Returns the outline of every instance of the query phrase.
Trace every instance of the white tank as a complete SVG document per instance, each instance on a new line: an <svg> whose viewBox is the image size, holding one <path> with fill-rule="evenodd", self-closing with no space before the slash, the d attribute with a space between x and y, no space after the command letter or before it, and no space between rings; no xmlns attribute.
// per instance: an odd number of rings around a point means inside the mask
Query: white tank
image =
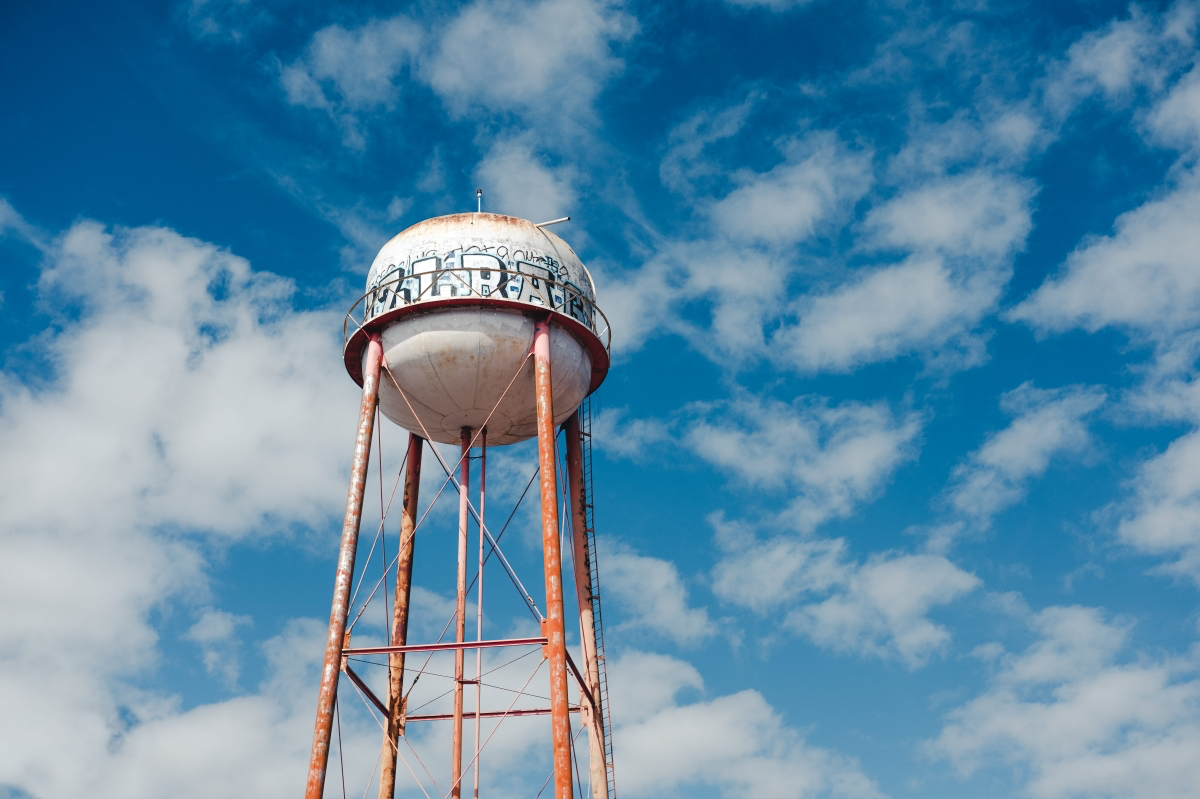
<svg viewBox="0 0 1200 799"><path fill-rule="evenodd" d="M369 333L380 333L387 370L380 377L379 404L382 414L407 430L442 443L459 443L463 426L476 431L486 425L488 445L511 444L536 436L533 359L529 356L535 321L549 319L551 326L551 369L555 424L563 423L603 380L610 365L608 323L596 305L592 277L571 248L560 237L526 220L489 213L466 213L433 218L414 225L387 242L376 257L368 275L367 292L347 317L345 363L352 377L361 385L363 360Z"/></svg>

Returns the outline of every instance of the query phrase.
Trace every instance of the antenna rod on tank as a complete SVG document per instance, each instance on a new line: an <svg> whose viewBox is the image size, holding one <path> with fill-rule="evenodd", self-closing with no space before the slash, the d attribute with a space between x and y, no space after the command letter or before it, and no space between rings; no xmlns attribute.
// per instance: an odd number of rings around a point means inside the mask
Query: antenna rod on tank
<svg viewBox="0 0 1200 799"><path fill-rule="evenodd" d="M540 228L565 222L570 221L571 217L569 215L564 217L560 218L541 223L535 224L536 227Z"/></svg>
<svg viewBox="0 0 1200 799"><path fill-rule="evenodd" d="M482 212L482 199L483 193L481 188L477 188L477 212Z"/></svg>

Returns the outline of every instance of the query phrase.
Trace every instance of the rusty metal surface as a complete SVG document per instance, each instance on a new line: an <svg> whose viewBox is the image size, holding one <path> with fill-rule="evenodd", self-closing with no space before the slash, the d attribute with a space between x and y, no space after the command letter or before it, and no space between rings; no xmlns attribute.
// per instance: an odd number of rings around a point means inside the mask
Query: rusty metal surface
<svg viewBox="0 0 1200 799"><path fill-rule="evenodd" d="M382 328L381 335L385 350L385 360L398 385L384 379L380 387L379 406L382 413L398 425L442 443L458 443L460 429L464 426L477 430L486 425L491 445L506 445L536 436L533 367L527 358L535 321L530 316L479 306L442 308L438 313L410 314ZM555 318L552 357L555 363L554 405L558 424L563 422L592 389L597 380L592 349L582 345L578 337L564 334Z"/></svg>
<svg viewBox="0 0 1200 799"><path fill-rule="evenodd" d="M395 786L398 739L404 732L403 701L403 687L409 611L411 592L415 530L424 439L414 434L410 434L406 459L406 469L402 503L401 538L398 556L394 597L391 645L398 648L389 651L388 706L385 715L387 720L383 746L382 767L379 794L380 799L393 799Z"/></svg>
<svg viewBox="0 0 1200 799"><path fill-rule="evenodd" d="M552 712L550 708L534 708L532 709L513 709L501 711L482 711L479 715L482 719L542 715L548 715ZM440 721L452 720L453 714L441 714L417 715L408 717L410 722ZM570 706L570 713L581 712L579 706Z"/></svg>
<svg viewBox="0 0 1200 799"><path fill-rule="evenodd" d="M352 668L348 663L343 663L342 669L351 680L374 706L382 712L386 719L388 713L388 708L374 693Z"/></svg>
<svg viewBox="0 0 1200 799"><path fill-rule="evenodd" d="M451 642L398 646L387 646L354 648L344 650L343 654L349 656L358 656L380 654L389 654L399 652L419 652L467 650L479 648L492 648L512 646L521 646L544 645L547 640L543 637L503 639L477 641Z"/></svg>
<svg viewBox="0 0 1200 799"><path fill-rule="evenodd" d="M460 490L458 537L457 597L455 626L457 643L465 643L465 621L467 578L467 556L469 509L469 475L471 436L471 428L464 427L461 431ZM465 655L463 647L455 650L454 677L452 752L451 757L451 783L450 796L454 799L459 799L461 795L462 747L463 686Z"/></svg>
<svg viewBox="0 0 1200 799"><path fill-rule="evenodd" d="M538 426L538 441L546 598L546 618L542 625L547 639L546 651L548 660L555 799L572 799L571 747L562 576L557 496L554 413L552 403L552 390L550 326L547 321L540 321L535 326L534 343L535 377Z"/></svg>
<svg viewBox="0 0 1200 799"><path fill-rule="evenodd" d="M477 574L477 641L482 641L483 625L483 602L485 554L484 541L486 498L487 436L488 431L485 426L481 431L479 524ZM474 736L473 779L473 798L479 799L481 755L480 746L482 711L482 648L476 648L475 684L476 688Z"/></svg>
<svg viewBox="0 0 1200 799"><path fill-rule="evenodd" d="M371 334L378 333L403 318L413 317L455 308L483 308L541 316L545 312L531 312L527 304L499 299L486 299L474 297L463 297L429 301L417 306L394 308L361 324L348 315L344 331L343 360L348 373L357 384L362 385L362 357ZM592 366L588 392L596 390L605 378L611 365L611 357L606 343L587 327L566 315L556 314L552 322L570 333L590 353Z"/></svg>
<svg viewBox="0 0 1200 799"><path fill-rule="evenodd" d="M584 658L584 674L591 701L586 705L584 717L588 730L589 766L592 789L592 799L608 799L608 783L604 749L602 708L599 703L600 685L592 602L593 590L586 534L587 521L586 506L588 499L583 477L583 459L578 411L569 418L564 426L569 489L572 517L572 538L574 573L581 626L581 641Z"/></svg>
<svg viewBox="0 0 1200 799"><path fill-rule="evenodd" d="M328 761L334 712L351 588L371 444L374 432L375 413L383 348L377 335L368 345L365 361L363 390L338 562L325 657L323 665L312 749L305 795L307 799L322 799Z"/></svg>

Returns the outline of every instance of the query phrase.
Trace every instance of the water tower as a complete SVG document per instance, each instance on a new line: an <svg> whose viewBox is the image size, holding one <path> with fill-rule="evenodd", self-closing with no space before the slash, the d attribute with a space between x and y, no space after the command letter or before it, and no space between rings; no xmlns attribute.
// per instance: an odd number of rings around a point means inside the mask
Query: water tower
<svg viewBox="0 0 1200 799"><path fill-rule="evenodd" d="M594 799L615 799L591 500L590 396L609 369L608 324L596 304L592 277L568 244L546 228L551 224L480 212L436 217L412 226L383 245L370 270L365 294L346 317L344 354L346 369L363 388L305 799L322 799L331 749L340 675L344 673L384 728L379 785L380 799L392 799L397 778L397 757L409 723L424 722L452 724L448 797L459 798L468 769L478 798L481 722L519 715L550 715L554 798L573 798L572 761L587 760L575 778ZM455 640L409 643L409 613L415 540L440 533L417 512L421 465L427 449L458 496ZM505 557L484 516L487 448L537 438L545 594L540 607ZM354 584L363 502L377 413L408 431L398 551L372 589L363 573ZM490 707L483 691L482 652L500 647L540 647L548 707L514 709L515 700ZM540 635L531 638L483 639L483 566L494 554L540 625ZM451 713L419 715L407 713L405 665L406 654L453 652L453 704ZM354 647L351 638L356 593L386 596L394 575L388 646ZM576 663L567 649L562 542L567 542L577 599L581 662ZM372 691L354 666L367 655L382 656L387 675L386 696ZM466 605L471 585L478 587L475 637L467 637ZM474 758L464 752L463 717L474 720ZM586 756L576 751L573 716L587 736ZM457 463L444 456L429 442L457 445ZM479 490L473 499L470 483L471 460L480 464ZM473 686L474 709L464 711L464 691ZM466 653L474 654L474 680L467 676ZM468 563L475 550L475 579L468 584ZM564 486L559 479L560 458L568 475Z"/></svg>

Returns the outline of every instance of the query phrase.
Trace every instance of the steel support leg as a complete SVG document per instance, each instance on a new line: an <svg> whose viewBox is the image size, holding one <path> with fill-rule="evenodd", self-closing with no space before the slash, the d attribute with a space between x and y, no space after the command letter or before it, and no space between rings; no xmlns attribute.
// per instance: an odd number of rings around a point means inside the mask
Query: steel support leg
<svg viewBox="0 0 1200 799"><path fill-rule="evenodd" d="M461 444L458 545L456 632L456 642L461 643L465 641L465 621L467 578L467 557L469 506L469 458L471 439L471 428L463 427L461 433ZM462 756L463 683L464 675L465 649L456 649L455 654L453 709L453 728L451 766L451 799L461 799Z"/></svg>
<svg viewBox="0 0 1200 799"><path fill-rule="evenodd" d="M337 569L325 657L323 666L314 735L305 795L307 799L322 799L329 755L333 718L355 560L370 450L373 435L382 353L382 348L378 335L372 335L368 345L363 371L363 390Z"/></svg>
<svg viewBox="0 0 1200 799"><path fill-rule="evenodd" d="M546 617L544 624L549 667L555 799L572 799L571 747L571 730L569 712L561 559L557 498L554 416L553 412L550 349L550 328L548 322L537 322L534 335L535 382L546 598Z"/></svg>
<svg viewBox="0 0 1200 799"><path fill-rule="evenodd" d="M586 505L590 500L584 485L580 425L577 411L564 424L569 495L571 499L573 560L581 629L581 641L585 663L584 672L588 689L597 704L594 709L581 699L588 731L590 776L592 789L592 799L608 799L608 781L604 747L602 707L598 706L601 697L592 601L593 597L586 526L587 522Z"/></svg>
<svg viewBox="0 0 1200 799"><path fill-rule="evenodd" d="M480 483L479 517L481 530L479 536L477 576L477 641L483 641L483 597L485 554L483 529L485 525L486 479L487 453L487 431L486 426L481 432ZM479 799L480 769L480 741L482 710L482 648L477 648L476 653L476 704L474 736L473 799Z"/></svg>
<svg viewBox="0 0 1200 799"><path fill-rule="evenodd" d="M401 525L400 547L397 563L391 646L403 646L407 644L407 635L419 488L424 439L410 432L407 454ZM388 711L387 732L384 741L379 795L380 799L393 799L395 787L398 739L404 732L403 684L404 680L405 654L401 652L389 655Z"/></svg>

